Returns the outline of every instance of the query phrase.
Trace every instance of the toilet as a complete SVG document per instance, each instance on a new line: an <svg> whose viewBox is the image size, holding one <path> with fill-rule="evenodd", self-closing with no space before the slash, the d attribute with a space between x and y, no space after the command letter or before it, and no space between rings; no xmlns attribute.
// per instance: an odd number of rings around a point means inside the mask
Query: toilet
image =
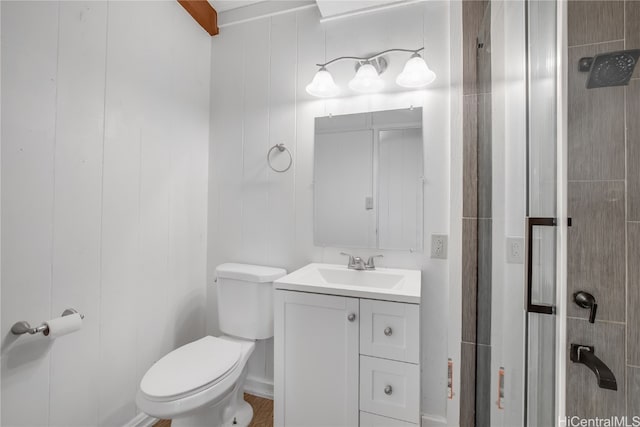
<svg viewBox="0 0 640 427"><path fill-rule="evenodd" d="M156 362L142 378L136 398L138 409L153 417L172 420L172 427L191 426L230 426L241 427L248 426L253 416L252 407L243 399L244 385L247 374L247 362L255 347L255 341L273 337L273 293L272 282L286 274L285 269L245 264L228 263L217 266L217 299L219 326L224 335L219 337L207 336L174 350Z"/></svg>

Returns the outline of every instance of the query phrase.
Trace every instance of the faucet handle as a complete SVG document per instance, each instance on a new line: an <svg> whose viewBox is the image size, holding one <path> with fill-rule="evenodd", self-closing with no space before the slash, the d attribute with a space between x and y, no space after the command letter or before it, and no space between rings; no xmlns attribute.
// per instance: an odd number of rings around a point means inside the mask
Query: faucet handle
<svg viewBox="0 0 640 427"><path fill-rule="evenodd" d="M354 257L353 255L344 252L340 252L340 256L341 255L349 257L348 264L349 266L353 266L355 262Z"/></svg>
<svg viewBox="0 0 640 427"><path fill-rule="evenodd" d="M589 319L590 324L595 322L598 305L593 295L584 291L579 291L573 295L575 303L582 308L588 309L590 310Z"/></svg>
<svg viewBox="0 0 640 427"><path fill-rule="evenodd" d="M376 258L381 258L384 256L380 254L381 255L376 255L369 257L367 262L366 264L366 268L369 269L375 269L375 265L374 260Z"/></svg>

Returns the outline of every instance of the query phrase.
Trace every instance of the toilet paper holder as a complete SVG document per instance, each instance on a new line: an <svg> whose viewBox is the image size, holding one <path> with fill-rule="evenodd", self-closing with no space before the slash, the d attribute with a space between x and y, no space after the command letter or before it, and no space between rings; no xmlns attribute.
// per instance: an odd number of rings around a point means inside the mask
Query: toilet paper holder
<svg viewBox="0 0 640 427"><path fill-rule="evenodd" d="M48 335L48 326L44 323L36 327L32 328L27 321L19 321L14 324L11 329L12 334L17 335L21 335L27 333L33 335L42 332L46 335ZM78 311L72 308L70 308L63 311L62 316L66 316L78 313ZM84 319L84 315L80 314L81 319Z"/></svg>

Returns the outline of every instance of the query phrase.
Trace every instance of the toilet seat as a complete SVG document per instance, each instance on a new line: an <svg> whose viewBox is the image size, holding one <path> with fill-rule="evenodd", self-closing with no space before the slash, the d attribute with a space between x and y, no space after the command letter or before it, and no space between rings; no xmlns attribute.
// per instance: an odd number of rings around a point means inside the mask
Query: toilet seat
<svg viewBox="0 0 640 427"><path fill-rule="evenodd" d="M255 347L255 342L226 336L218 337L209 336L179 348L165 356L153 365L142 379L136 398L137 405L144 412L156 418L171 418L190 412L224 398L233 388L240 377L248 359ZM216 365L216 369L211 368L206 378L202 377L183 382L178 379L171 387L166 384L162 385L157 382L169 378L179 377L182 372L202 372L192 368L196 365L192 360L186 358L194 356L199 357L199 363L206 363L210 365ZM172 374L167 371L171 365L177 368ZM178 352L176 356L169 358L174 352ZM167 358L168 362L158 365Z"/></svg>
<svg viewBox="0 0 640 427"><path fill-rule="evenodd" d="M208 336L174 350L159 360L147 371L140 384L140 390L149 400L162 401L173 400L185 397L212 386L220 381L236 368L241 358L242 345L238 342Z"/></svg>

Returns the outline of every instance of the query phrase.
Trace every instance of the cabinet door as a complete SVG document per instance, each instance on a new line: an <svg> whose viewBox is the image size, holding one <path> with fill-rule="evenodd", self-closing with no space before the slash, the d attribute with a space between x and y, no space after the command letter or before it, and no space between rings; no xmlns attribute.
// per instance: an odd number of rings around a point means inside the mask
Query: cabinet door
<svg viewBox="0 0 640 427"><path fill-rule="evenodd" d="M352 298L287 291L275 290L275 318L274 355L275 360L274 383L274 425L279 426L301 427L306 426L358 426L359 324L359 304L357 298Z"/></svg>

